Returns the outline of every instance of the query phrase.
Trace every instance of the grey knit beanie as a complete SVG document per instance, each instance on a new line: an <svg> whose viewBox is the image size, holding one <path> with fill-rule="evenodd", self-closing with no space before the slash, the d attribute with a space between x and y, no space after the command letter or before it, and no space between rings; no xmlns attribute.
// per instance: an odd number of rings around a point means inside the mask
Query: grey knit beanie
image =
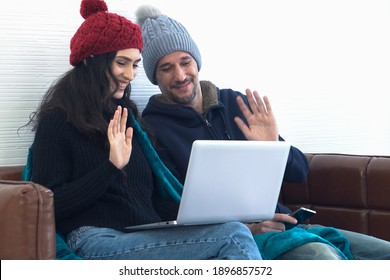
<svg viewBox="0 0 390 280"><path fill-rule="evenodd" d="M142 28L142 34L144 41L144 47L142 51L143 63L144 69L148 78L153 84L158 85L155 76L155 70L160 59L164 56L177 51L181 51L189 53L197 62L198 70L200 70L202 62L200 53L197 46L183 25L163 14L157 9L149 5L143 5L138 8L136 12L137 22Z"/></svg>

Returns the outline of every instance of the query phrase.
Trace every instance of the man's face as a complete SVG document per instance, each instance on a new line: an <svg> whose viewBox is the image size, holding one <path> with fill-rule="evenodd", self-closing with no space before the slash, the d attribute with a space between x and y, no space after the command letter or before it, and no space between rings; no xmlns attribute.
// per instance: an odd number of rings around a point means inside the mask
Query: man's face
<svg viewBox="0 0 390 280"><path fill-rule="evenodd" d="M163 95L165 95L171 102L192 106L197 93L198 89L198 70L196 61L190 54L181 51L177 51L161 58L156 68L156 79L159 87Z"/></svg>

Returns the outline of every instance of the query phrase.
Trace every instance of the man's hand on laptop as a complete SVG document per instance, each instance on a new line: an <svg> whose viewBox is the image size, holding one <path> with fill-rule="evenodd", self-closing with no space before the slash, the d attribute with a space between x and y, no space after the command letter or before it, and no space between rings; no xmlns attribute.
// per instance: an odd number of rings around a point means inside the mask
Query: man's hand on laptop
<svg viewBox="0 0 390 280"><path fill-rule="evenodd" d="M258 234L269 232L280 232L285 231L285 227L284 223L286 222L294 224L298 223L297 222L297 220L289 215L288 214L284 214L276 213L273 220L265 221L257 223L246 224L252 233L253 235Z"/></svg>

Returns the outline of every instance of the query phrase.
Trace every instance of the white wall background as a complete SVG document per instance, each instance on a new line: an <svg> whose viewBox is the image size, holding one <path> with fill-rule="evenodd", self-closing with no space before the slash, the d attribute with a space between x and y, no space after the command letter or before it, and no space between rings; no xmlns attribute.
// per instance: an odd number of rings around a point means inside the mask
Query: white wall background
<svg viewBox="0 0 390 280"><path fill-rule="evenodd" d="M200 0L193 2L177 0L106 0L109 10L134 19L134 11L140 4L151 3L168 15L184 24L197 42L203 56L203 66L199 77L212 81L220 87L230 87L243 92L247 87L259 90L261 94L269 96L278 120L280 134L287 140L305 152L326 152L360 154L390 155L390 113L388 102L390 91L390 0ZM83 20L79 13L80 0L35 0L13 0L4 5L0 12L0 166L24 164L28 147L34 137L28 129L16 130L28 121L28 116L38 105L41 97L52 81L69 68L69 40ZM150 95L157 92L157 88L149 84L141 70L134 84L133 96L142 110Z"/></svg>

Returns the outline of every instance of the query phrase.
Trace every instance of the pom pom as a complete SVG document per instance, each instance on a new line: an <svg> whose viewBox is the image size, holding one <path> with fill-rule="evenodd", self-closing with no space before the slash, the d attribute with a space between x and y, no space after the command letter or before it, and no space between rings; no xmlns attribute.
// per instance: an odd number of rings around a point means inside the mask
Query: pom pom
<svg viewBox="0 0 390 280"><path fill-rule="evenodd" d="M86 19L93 14L100 12L107 12L108 10L108 8L104 0L83 0L81 3L80 9L80 13L83 18Z"/></svg>
<svg viewBox="0 0 390 280"><path fill-rule="evenodd" d="M157 19L161 14L160 10L150 5L143 5L138 8L135 13L137 18L136 20L138 24L138 25L142 26L145 21L149 18L153 19Z"/></svg>

